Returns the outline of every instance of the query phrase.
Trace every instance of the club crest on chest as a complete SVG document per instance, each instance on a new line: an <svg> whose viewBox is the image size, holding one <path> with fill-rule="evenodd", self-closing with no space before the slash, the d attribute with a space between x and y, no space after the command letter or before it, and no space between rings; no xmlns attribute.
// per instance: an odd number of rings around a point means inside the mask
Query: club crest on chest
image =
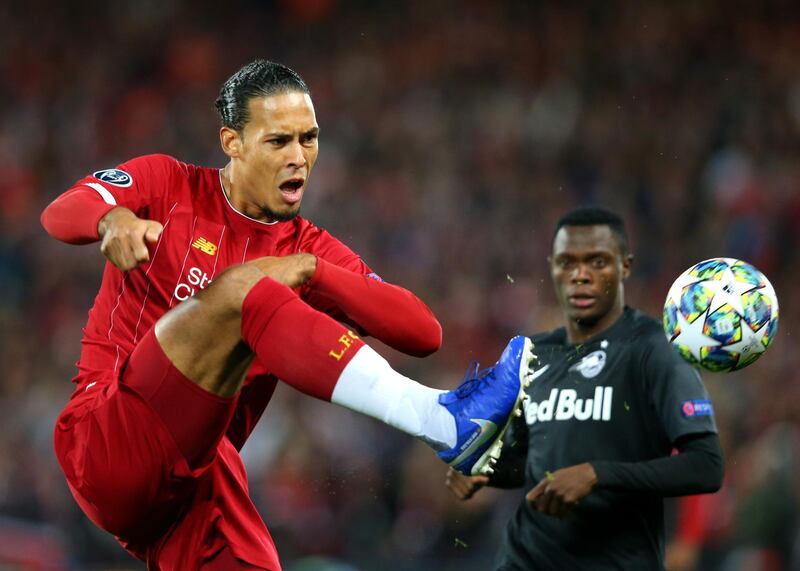
<svg viewBox="0 0 800 571"><path fill-rule="evenodd" d="M607 354L605 350L601 349L592 352L586 355L578 362L573 365L569 368L569 372L578 372L585 378L590 379L596 377L605 367L607 359Z"/></svg>

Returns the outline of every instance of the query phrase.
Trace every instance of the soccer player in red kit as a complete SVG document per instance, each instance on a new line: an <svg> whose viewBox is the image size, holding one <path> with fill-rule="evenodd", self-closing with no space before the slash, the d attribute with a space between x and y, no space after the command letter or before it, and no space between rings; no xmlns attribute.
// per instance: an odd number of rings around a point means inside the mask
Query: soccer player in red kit
<svg viewBox="0 0 800 571"><path fill-rule="evenodd" d="M101 250L107 259L102 284L85 329L76 390L57 422L54 448L73 495L88 517L154 570L280 569L277 553L267 530L248 495L246 474L238 452L267 406L278 378L307 394L371 416L429 443L443 460L466 473L487 473L499 454L502 433L521 400L529 375L530 343L513 339L495 367L468 380L453 392L431 389L401 375L360 339L368 334L405 353L422 357L438 349L442 330L429 308L408 290L383 282L356 254L329 234L297 215L318 150L318 127L308 88L296 73L280 64L259 60L244 66L224 84L216 104L222 120L219 141L230 162L222 169L192 166L165 155L143 156L83 178L47 207L41 220L53 237L75 245L101 240Z"/></svg>

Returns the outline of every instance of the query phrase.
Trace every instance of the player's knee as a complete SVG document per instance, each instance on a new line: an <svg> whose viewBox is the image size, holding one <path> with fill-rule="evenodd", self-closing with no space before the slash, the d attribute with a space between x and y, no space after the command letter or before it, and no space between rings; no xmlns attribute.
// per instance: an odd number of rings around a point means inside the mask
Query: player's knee
<svg viewBox="0 0 800 571"><path fill-rule="evenodd" d="M270 267L253 263L247 263L226 269L213 283L214 288L209 288L198 294L198 298L213 295L220 311L240 315L245 298L255 286L263 282L269 284L270 295L274 298L297 297L291 288L284 284L278 271L273 272Z"/></svg>
<svg viewBox="0 0 800 571"><path fill-rule="evenodd" d="M249 264L243 264L230 267L221 273L207 289L197 295L198 299L207 299L218 306L219 310L238 314L241 310L244 299L252 287L265 277L264 273L256 267Z"/></svg>

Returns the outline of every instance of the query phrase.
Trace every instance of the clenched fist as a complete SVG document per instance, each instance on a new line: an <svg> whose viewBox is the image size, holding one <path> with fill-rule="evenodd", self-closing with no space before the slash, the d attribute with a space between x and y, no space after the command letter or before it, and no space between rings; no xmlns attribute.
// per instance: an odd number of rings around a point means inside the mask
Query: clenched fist
<svg viewBox="0 0 800 571"><path fill-rule="evenodd" d="M109 211L100 221L98 225L98 232L102 240L100 248L103 255L114 265L122 271L127 271L135 268L142 263L149 261L149 252L146 244L157 242L163 228L162 224L156 221L138 218L132 211L123 207L116 207Z"/></svg>

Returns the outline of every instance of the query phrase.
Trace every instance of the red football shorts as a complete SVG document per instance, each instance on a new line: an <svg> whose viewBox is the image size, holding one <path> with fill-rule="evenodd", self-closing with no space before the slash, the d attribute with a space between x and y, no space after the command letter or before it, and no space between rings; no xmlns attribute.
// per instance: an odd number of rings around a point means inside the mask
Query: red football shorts
<svg viewBox="0 0 800 571"><path fill-rule="evenodd" d="M124 367L119 379L110 376L81 383L57 421L54 438L56 453L72 493L81 508L95 524L113 534L130 553L147 562L148 569L167 571L232 569L253 570L280 570L278 556L268 531L249 496L244 466L238 452L225 436L207 462L199 467L190 467L168 426L175 425L175 417L167 422L152 405L133 388L148 379L137 379L133 375L158 373L163 376L162 386L169 387L173 383L191 383L167 360L152 330L138 344L128 361L146 363L146 367ZM184 404L176 401L174 415L183 415Z"/></svg>

